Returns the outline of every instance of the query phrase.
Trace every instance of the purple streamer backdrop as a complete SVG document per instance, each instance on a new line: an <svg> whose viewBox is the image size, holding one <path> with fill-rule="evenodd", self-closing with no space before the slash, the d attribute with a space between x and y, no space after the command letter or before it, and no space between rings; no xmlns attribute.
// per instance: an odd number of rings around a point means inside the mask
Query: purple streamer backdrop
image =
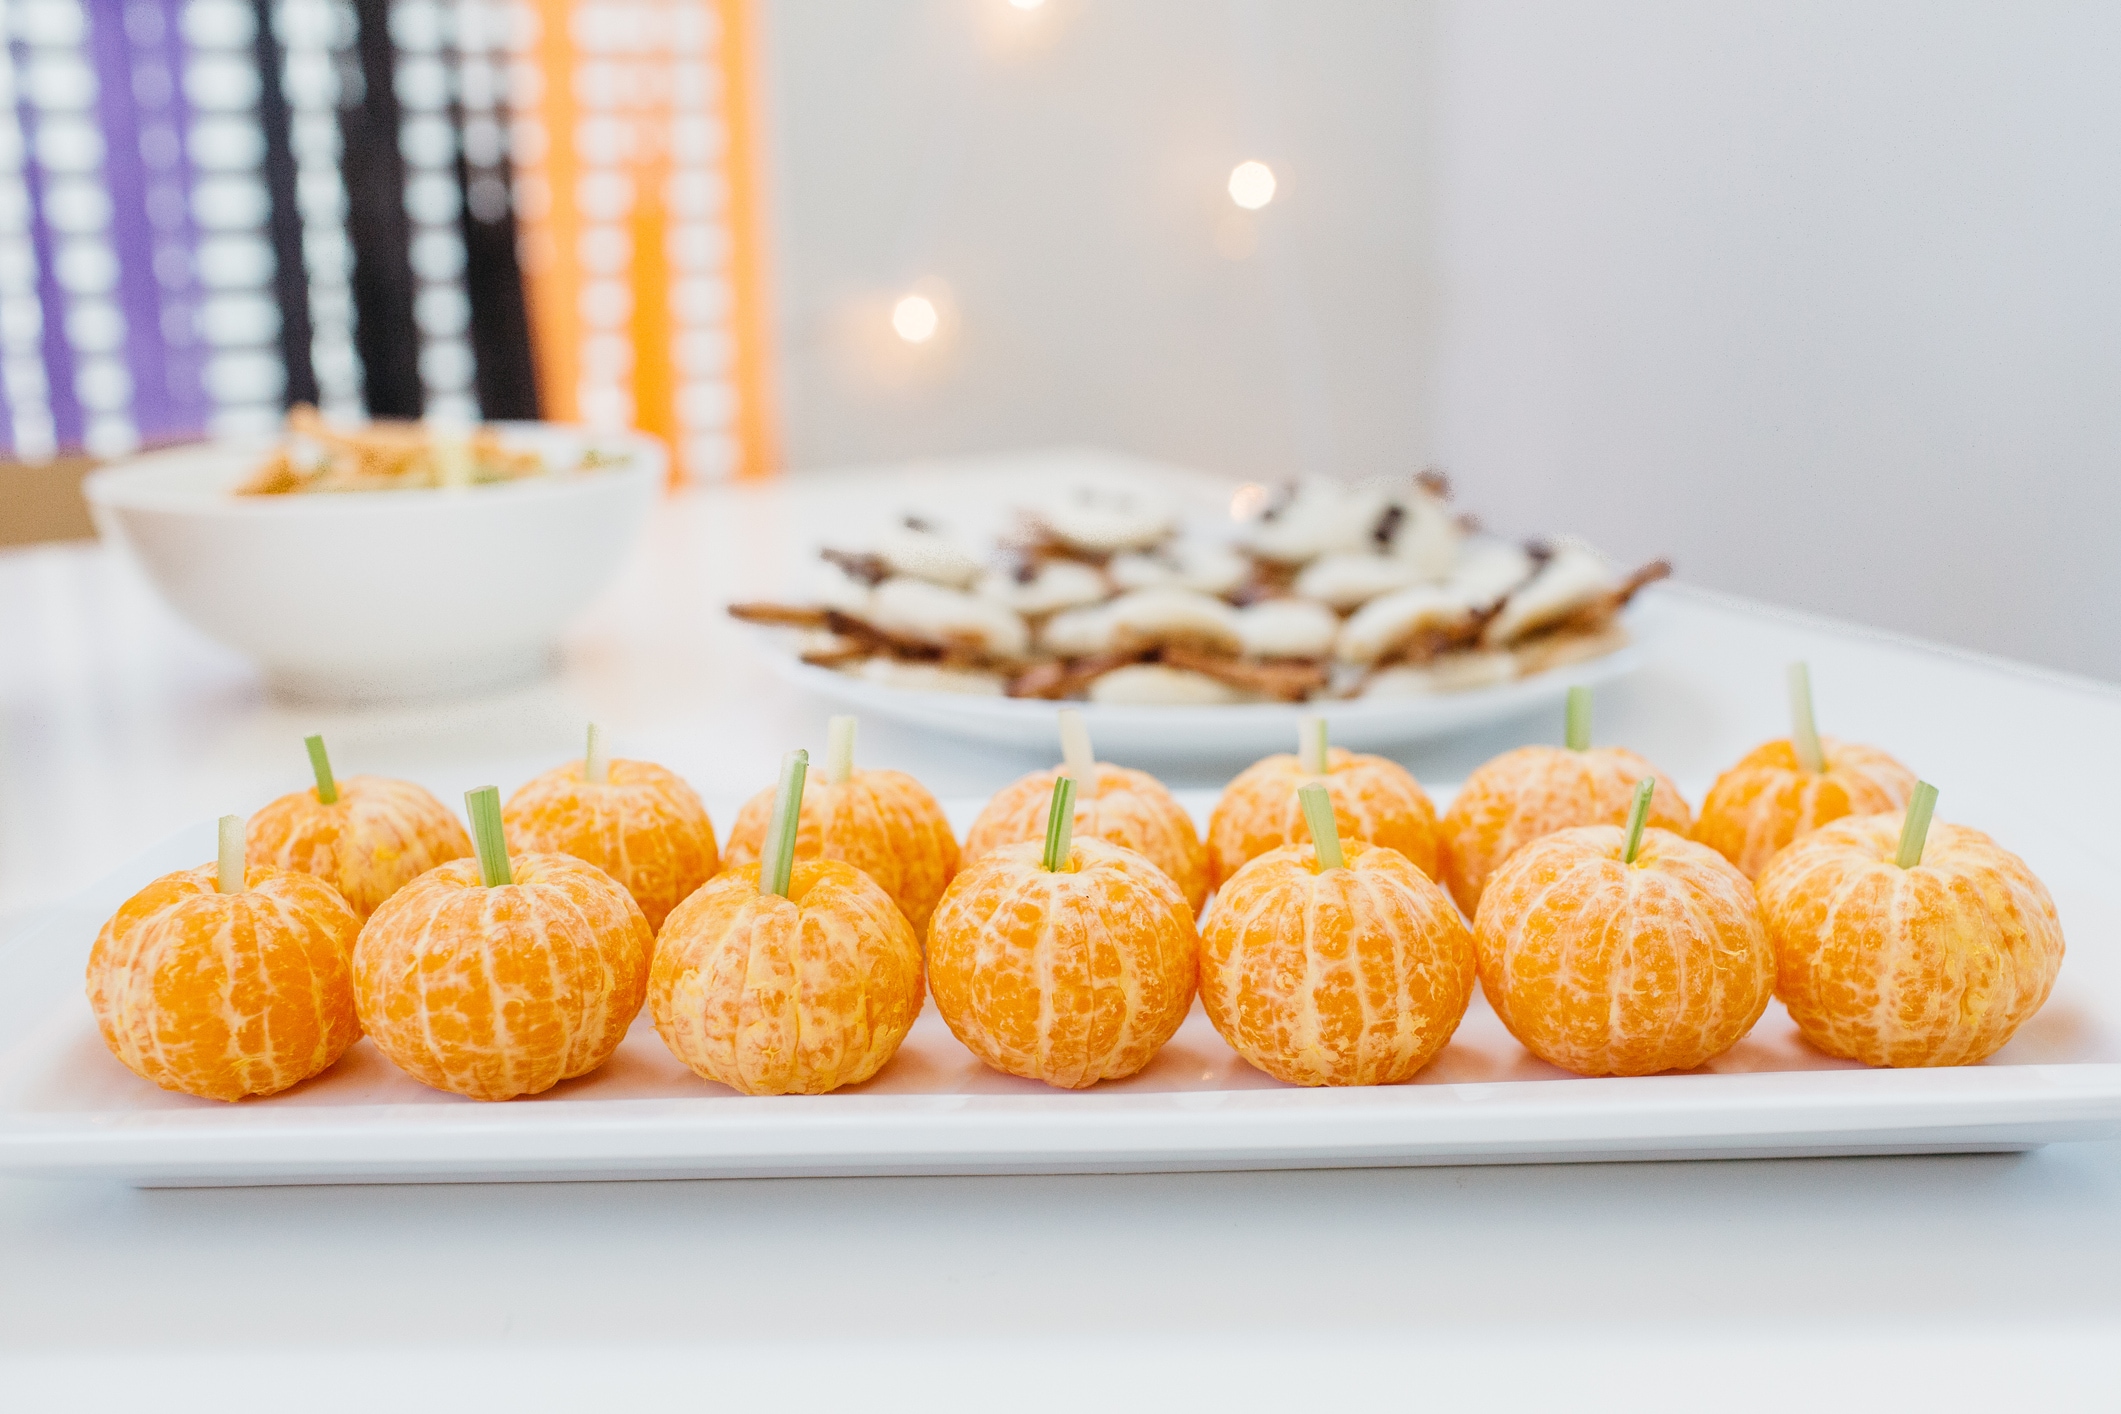
<svg viewBox="0 0 2121 1414"><path fill-rule="evenodd" d="M45 215L44 178L35 156L37 120L34 109L18 95L18 113L23 133L25 156L23 180L29 204L31 240L38 267L37 293L42 314L42 350L48 386L48 399L59 446L76 447L81 444L84 430L83 411L75 391L75 359L64 330L65 302L54 273L55 240ZM13 52L18 74L23 68L24 50L19 44Z"/></svg>
<svg viewBox="0 0 2121 1414"><path fill-rule="evenodd" d="M155 274L155 232L147 211L147 172L141 156L141 124L135 89L152 85L152 71L137 78L126 24L137 7L146 28L168 29L154 5L89 6L89 56L98 79L98 117L105 140L104 174L113 209L108 236L118 263L117 303L126 323L126 363L132 379L132 418L142 442L155 442L195 428L172 403L161 329L161 296ZM173 89L175 73L165 80Z"/></svg>

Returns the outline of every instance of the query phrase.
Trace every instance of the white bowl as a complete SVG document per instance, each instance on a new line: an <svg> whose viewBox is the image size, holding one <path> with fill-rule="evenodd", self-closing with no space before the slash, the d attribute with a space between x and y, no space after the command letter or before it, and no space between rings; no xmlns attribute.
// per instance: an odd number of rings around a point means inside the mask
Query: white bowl
<svg viewBox="0 0 2121 1414"><path fill-rule="evenodd" d="M214 442L133 457L93 472L83 488L101 533L127 549L177 612L208 635L259 660L274 691L306 700L348 703L434 697L495 687L533 677L546 667L559 626L611 580L642 527L664 476L664 450L646 436L597 436L593 445L620 454L615 465L589 473L465 488L248 497L230 494L273 448L267 440ZM504 424L504 437L563 466L579 458L592 434L550 424Z"/></svg>

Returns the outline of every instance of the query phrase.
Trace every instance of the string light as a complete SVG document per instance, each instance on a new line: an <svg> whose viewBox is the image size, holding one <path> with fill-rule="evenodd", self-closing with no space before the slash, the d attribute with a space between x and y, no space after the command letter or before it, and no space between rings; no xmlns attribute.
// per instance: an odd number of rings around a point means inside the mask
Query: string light
<svg viewBox="0 0 2121 1414"><path fill-rule="evenodd" d="M1276 179L1270 168L1258 161L1244 161L1232 170L1228 184L1229 193L1235 205L1247 210L1260 210L1271 201L1276 191Z"/></svg>
<svg viewBox="0 0 2121 1414"><path fill-rule="evenodd" d="M939 314L933 302L923 295L910 294L901 298L892 309L892 326L901 339L913 344L924 343L936 334L939 323Z"/></svg>

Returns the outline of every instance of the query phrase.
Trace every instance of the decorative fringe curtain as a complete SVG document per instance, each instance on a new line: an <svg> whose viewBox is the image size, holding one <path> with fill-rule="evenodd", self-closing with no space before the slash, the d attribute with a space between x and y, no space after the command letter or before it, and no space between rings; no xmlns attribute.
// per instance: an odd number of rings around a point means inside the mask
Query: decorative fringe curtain
<svg viewBox="0 0 2121 1414"><path fill-rule="evenodd" d="M680 473L709 478L763 470L769 463L744 0L3 0L0 56L0 444L24 460L82 447L100 456L205 434L269 431L287 406L310 401L333 417L546 418L649 430L670 442Z"/></svg>

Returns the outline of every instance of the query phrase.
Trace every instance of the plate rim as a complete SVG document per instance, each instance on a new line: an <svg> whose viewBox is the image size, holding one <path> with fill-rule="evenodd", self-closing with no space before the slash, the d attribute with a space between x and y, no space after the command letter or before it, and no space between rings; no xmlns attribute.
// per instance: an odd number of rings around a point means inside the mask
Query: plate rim
<svg viewBox="0 0 2121 1414"><path fill-rule="evenodd" d="M1082 710L1089 719L1154 721L1161 714L1214 713L1218 719L1262 723L1306 715L1386 718L1419 704L1496 704L1495 694L1536 686L1540 691L1522 695L1543 700L1564 678L1588 684L1613 680L1639 670L1649 661L1645 643L1633 641L1598 657L1552 668L1492 686L1401 698L1346 698L1309 701L1155 705L1097 703L1084 700L1057 700L924 691L868 681L806 662L769 644L761 645L775 672L791 683L827 695L823 684L850 684L863 691L896 696L916 705L930 703L943 707L973 704L1006 713L1009 721L1044 721L1061 706ZM1521 705L1514 694L1496 715L1503 715Z"/></svg>

